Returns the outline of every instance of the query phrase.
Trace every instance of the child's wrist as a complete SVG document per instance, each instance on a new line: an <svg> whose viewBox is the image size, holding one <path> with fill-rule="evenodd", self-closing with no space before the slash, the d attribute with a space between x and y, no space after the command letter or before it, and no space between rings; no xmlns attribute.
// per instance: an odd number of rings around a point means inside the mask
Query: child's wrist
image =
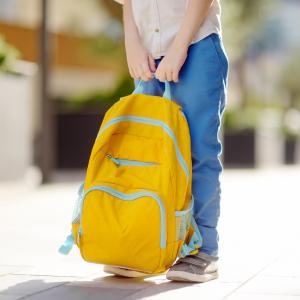
<svg viewBox="0 0 300 300"><path fill-rule="evenodd" d="M172 44L177 48L182 48L180 49L184 48L187 49L189 47L190 43L190 39L189 39L186 37L182 35L178 34L174 39Z"/></svg>

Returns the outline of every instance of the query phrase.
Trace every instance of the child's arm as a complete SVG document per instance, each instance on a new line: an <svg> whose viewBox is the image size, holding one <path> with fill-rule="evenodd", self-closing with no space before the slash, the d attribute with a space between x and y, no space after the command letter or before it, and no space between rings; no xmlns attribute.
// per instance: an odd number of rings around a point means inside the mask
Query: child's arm
<svg viewBox="0 0 300 300"><path fill-rule="evenodd" d="M127 60L129 71L131 76L136 79L142 79L146 81L153 77L152 73L156 71L155 63L153 58L142 45L139 35L138 30L135 23L132 10L132 5L131 0L125 0L123 8L123 14L125 37L125 44Z"/></svg>
<svg viewBox="0 0 300 300"><path fill-rule="evenodd" d="M187 50L190 44L201 25L205 19L214 0L189 0L189 1L185 17L181 25L180 29L169 48L165 56L158 66L155 76L161 81L173 81L178 82L179 71L184 63L187 56Z"/></svg>

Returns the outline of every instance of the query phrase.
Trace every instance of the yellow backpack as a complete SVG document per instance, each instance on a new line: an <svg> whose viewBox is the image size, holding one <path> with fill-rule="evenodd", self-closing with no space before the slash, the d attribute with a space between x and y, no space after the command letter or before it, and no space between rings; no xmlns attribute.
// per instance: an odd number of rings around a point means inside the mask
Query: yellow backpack
<svg viewBox="0 0 300 300"><path fill-rule="evenodd" d="M123 97L106 112L90 156L85 180L79 190L79 196L73 212L71 233L59 250L62 254L68 254L74 242L78 246L83 259L89 262L118 266L153 274L164 272L175 262L176 258L197 253L202 243L201 237L193 216L193 197L191 192L192 174L190 135L187 121L180 105L170 99L170 84L166 81L164 97L146 95L142 93L142 85L139 84L133 94Z"/></svg>

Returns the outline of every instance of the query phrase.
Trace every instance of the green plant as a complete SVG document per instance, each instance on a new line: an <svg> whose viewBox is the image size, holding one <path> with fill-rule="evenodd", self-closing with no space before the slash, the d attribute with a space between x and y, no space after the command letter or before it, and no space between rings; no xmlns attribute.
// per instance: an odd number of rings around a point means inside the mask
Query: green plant
<svg viewBox="0 0 300 300"><path fill-rule="evenodd" d="M259 126L258 125L260 114L260 109L259 109L255 107L247 107L243 109L239 109L225 110L224 115L224 122L223 120L225 131L230 132L241 131L249 129L255 129Z"/></svg>
<svg viewBox="0 0 300 300"><path fill-rule="evenodd" d="M227 0L222 2L223 13L224 37L224 42L231 61L232 62L243 60L250 42L258 34L259 30L266 20L266 18L270 13L270 9L279 3L277 0L267 0L263 1L259 0Z"/></svg>
<svg viewBox="0 0 300 300"><path fill-rule="evenodd" d="M0 71L14 73L13 67L17 59L20 55L20 52L13 46L6 42L6 41L3 36L0 35Z"/></svg>
<svg viewBox="0 0 300 300"><path fill-rule="evenodd" d="M247 102L249 98L248 93L250 92L246 74L246 69L247 55L249 54L249 50L254 41L262 30L272 10L270 9L277 5L278 0L228 0L222 1L223 13L223 18L224 36L223 38L225 46L231 65L234 65L234 69L237 76L236 77L238 82L236 87L239 91L240 98L239 105L242 109L249 104Z"/></svg>

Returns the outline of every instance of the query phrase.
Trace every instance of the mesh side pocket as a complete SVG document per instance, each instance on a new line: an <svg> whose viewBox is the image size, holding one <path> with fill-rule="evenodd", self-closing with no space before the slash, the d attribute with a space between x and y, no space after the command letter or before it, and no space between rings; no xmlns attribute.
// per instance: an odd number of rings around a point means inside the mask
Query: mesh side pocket
<svg viewBox="0 0 300 300"><path fill-rule="evenodd" d="M187 213L187 214L176 216L176 241L180 240L184 241L190 225L191 219L191 213Z"/></svg>
<svg viewBox="0 0 300 300"><path fill-rule="evenodd" d="M191 218L193 213L194 199L193 194L192 196L190 205L188 209L180 211L175 211L176 227L176 241L182 240L183 241L184 241L189 230L191 222Z"/></svg>
<svg viewBox="0 0 300 300"><path fill-rule="evenodd" d="M78 224L80 223L80 219L81 215L82 204L84 193L83 186L84 188L84 183L82 183L79 188L78 193L78 197L75 203L74 210L73 208L72 220L71 224Z"/></svg>

